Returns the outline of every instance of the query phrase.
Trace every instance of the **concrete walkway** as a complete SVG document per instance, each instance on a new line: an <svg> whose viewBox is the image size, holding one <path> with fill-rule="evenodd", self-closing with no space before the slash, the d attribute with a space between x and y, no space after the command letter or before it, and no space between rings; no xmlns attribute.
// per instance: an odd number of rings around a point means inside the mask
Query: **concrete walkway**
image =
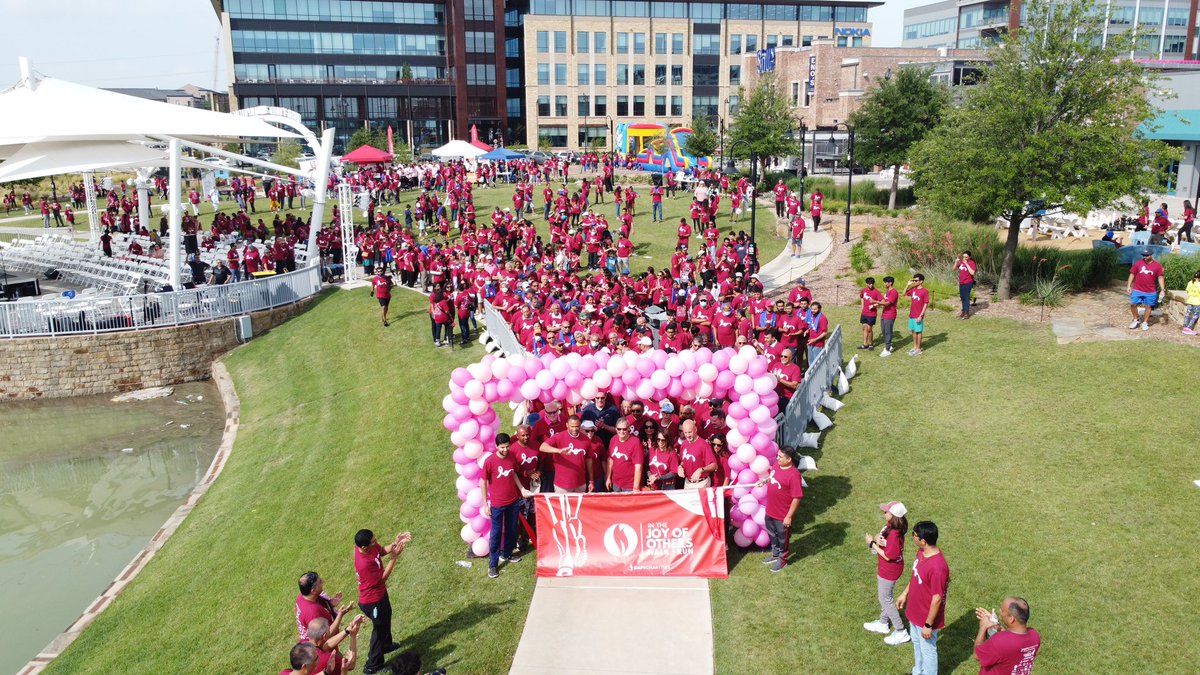
<svg viewBox="0 0 1200 675"><path fill-rule="evenodd" d="M806 232L801 255L797 257L792 256L790 242L776 258L762 267L759 273L759 277L764 286L764 295L769 295L774 291L800 278L814 269L830 255L833 241L827 229L815 232Z"/></svg>
<svg viewBox="0 0 1200 675"><path fill-rule="evenodd" d="M706 675L713 672L713 629L707 579L594 577L590 578L539 578L510 673L517 675L543 675L549 673L640 673Z"/></svg>

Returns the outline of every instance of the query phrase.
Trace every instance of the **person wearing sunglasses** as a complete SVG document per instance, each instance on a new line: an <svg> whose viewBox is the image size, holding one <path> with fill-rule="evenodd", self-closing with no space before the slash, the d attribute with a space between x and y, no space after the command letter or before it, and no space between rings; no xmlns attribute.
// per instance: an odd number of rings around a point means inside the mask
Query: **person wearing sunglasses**
<svg viewBox="0 0 1200 675"><path fill-rule="evenodd" d="M641 490L643 479L644 449L642 444L637 437L633 436L631 426L628 420L622 419L616 423L616 434L609 443L605 483L608 490L614 492L635 492Z"/></svg>
<svg viewBox="0 0 1200 675"><path fill-rule="evenodd" d="M678 489L681 476L680 470L678 450L665 433L658 431L652 436L653 442L650 448L648 465L649 485L650 489L665 490L671 490Z"/></svg>

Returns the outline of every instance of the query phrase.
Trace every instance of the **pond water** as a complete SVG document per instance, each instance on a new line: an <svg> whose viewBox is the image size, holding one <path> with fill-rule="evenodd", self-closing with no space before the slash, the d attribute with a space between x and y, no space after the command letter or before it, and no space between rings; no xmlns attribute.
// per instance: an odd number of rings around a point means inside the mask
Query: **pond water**
<svg viewBox="0 0 1200 675"><path fill-rule="evenodd" d="M6 648L0 651L0 673L16 672L80 615L147 543L204 476L220 442L225 416L216 387L208 382L176 386L173 395L148 401L113 403L108 396L34 402L0 402L0 584L13 611L0 612L0 629Z"/></svg>

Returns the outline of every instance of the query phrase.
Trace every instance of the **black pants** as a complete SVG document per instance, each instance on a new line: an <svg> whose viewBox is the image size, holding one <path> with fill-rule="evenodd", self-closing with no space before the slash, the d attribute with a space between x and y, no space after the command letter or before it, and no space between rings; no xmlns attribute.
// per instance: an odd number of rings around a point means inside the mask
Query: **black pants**
<svg viewBox="0 0 1200 675"><path fill-rule="evenodd" d="M381 670L384 666L386 650L393 644L391 629L392 610L389 598L386 594L381 600L375 603L367 604L359 603L359 607L362 612L373 624L367 660L363 672L369 673Z"/></svg>

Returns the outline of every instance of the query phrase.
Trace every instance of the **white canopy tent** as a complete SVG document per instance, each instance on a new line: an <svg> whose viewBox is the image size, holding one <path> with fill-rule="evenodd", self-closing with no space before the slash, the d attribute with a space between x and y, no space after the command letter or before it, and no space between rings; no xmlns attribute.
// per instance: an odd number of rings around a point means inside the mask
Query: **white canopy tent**
<svg viewBox="0 0 1200 675"><path fill-rule="evenodd" d="M453 140L448 143L432 151L431 154L436 157L444 159L471 159L487 153L486 150L476 147L465 141L459 140Z"/></svg>
<svg viewBox="0 0 1200 675"><path fill-rule="evenodd" d="M316 234L323 217L329 166L335 129L327 129L320 141L300 123L299 115L271 114L262 117L214 112L147 100L41 76L33 72L24 58L20 59L22 81L0 94L0 161L0 181L57 174L134 167L169 166L170 176L169 203L181 204L181 168L188 161L180 152L185 147L274 171L311 178L315 188L308 251L315 251ZM303 137L320 160L311 176L290 168L224 151L204 144L237 141L248 138L274 140ZM170 208L171 260L172 287L180 289L181 210ZM319 264L319 256L309 255L309 264ZM141 201L148 204L143 181ZM85 188L91 193L91 180L85 180ZM94 228L98 214L90 213ZM282 129L279 124L290 126L295 130Z"/></svg>

